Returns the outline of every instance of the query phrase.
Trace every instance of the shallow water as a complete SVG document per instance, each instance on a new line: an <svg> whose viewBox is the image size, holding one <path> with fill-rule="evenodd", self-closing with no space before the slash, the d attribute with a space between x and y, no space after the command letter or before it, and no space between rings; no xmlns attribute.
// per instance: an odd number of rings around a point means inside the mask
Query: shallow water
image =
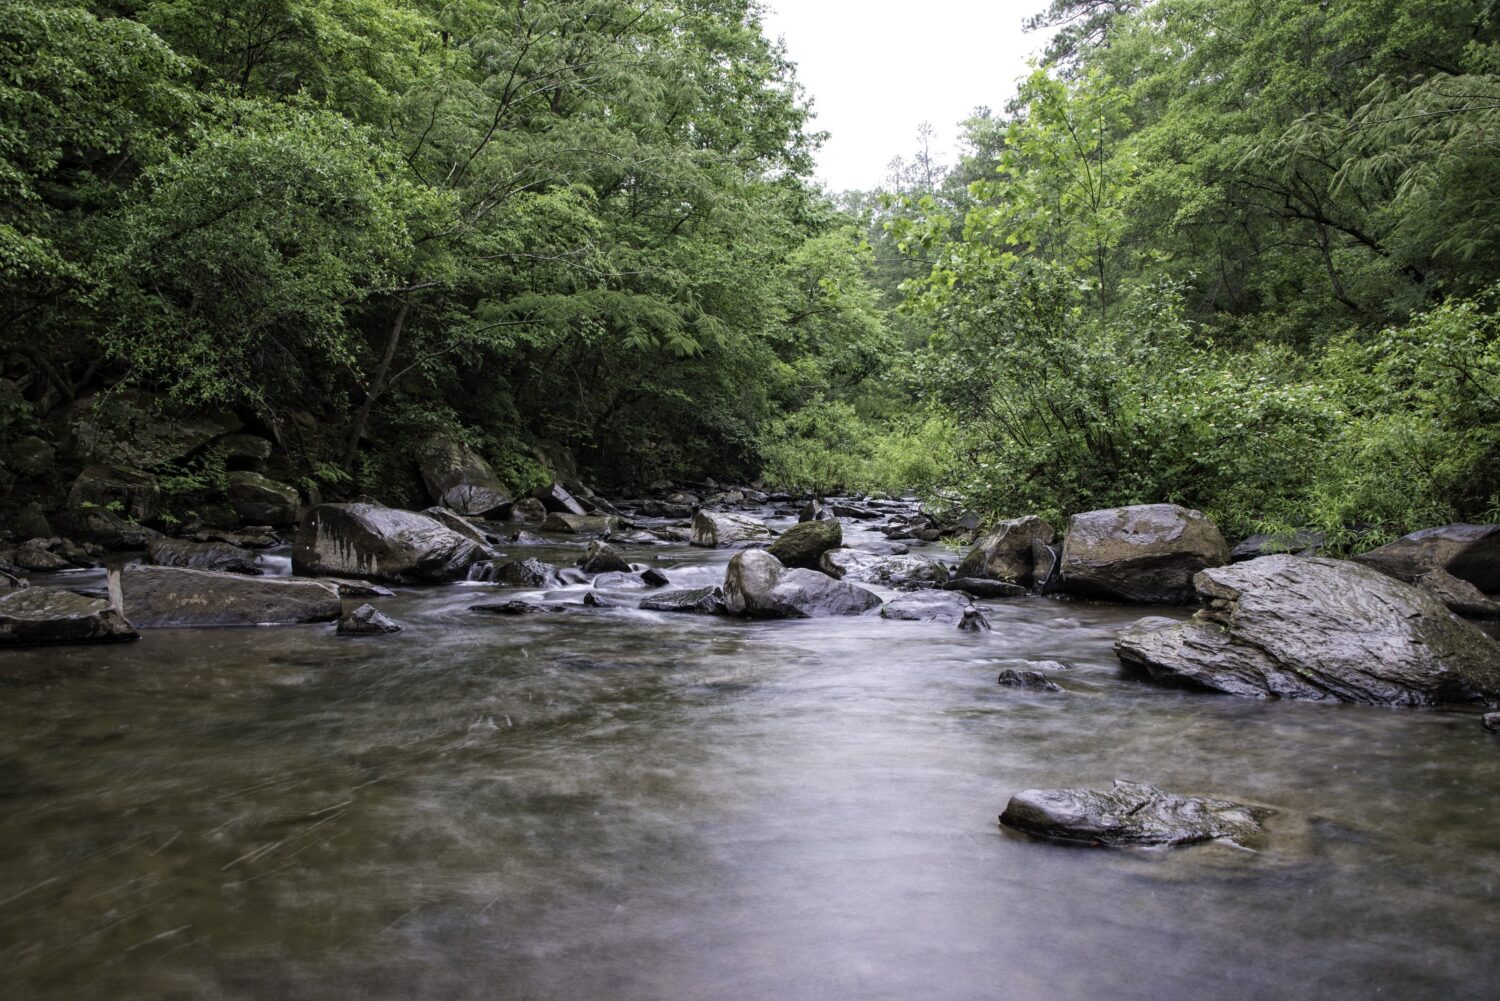
<svg viewBox="0 0 1500 1001"><path fill-rule="evenodd" d="M763 623L577 607L564 614L511 618L469 612L476 600L537 594L480 584L406 590L377 604L407 627L396 637L345 640L326 627L152 632L136 645L0 653L0 967L9 997L144 999L893 999L1491 999L1500 984L1500 740L1482 732L1475 714L1260 702L1159 688L1121 671L1109 647L1116 629L1147 610L1036 599L987 603L992 634L869 618ZM1257 852L1219 844L1172 850L1103 850L1046 843L997 828L1008 795L1026 787L1106 784L1116 776L1276 807L1268 843ZM718 581L728 554L662 547L628 551L688 587ZM1015 658L1064 661L1063 695L1000 689L994 677ZM513 549L568 564L578 548ZM552 594L576 604L582 588Z"/></svg>

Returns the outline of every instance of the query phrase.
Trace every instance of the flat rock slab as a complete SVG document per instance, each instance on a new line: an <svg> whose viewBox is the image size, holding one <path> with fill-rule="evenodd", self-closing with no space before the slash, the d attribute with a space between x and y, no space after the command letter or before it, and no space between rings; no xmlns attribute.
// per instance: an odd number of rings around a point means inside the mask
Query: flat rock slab
<svg viewBox="0 0 1500 1001"><path fill-rule="evenodd" d="M124 613L138 628L213 627L292 624L334 621L340 618L342 607L338 588L326 582L293 578L257 577L184 568L131 564L111 575L113 585L118 583Z"/></svg>
<svg viewBox="0 0 1500 1001"><path fill-rule="evenodd" d="M1194 583L1205 605L1188 621L1168 624L1160 618L1146 619L1121 633L1114 647L1122 662L1146 669L1153 677L1238 695L1417 706L1454 702L1500 702L1500 646L1475 626L1456 617L1432 594L1354 563L1318 557L1270 556L1198 573Z"/></svg>
<svg viewBox="0 0 1500 1001"><path fill-rule="evenodd" d="M699 588L678 590L656 594L642 600L639 606L642 610L712 615L721 615L727 612L722 588L716 586Z"/></svg>
<svg viewBox="0 0 1500 1001"><path fill-rule="evenodd" d="M1273 812L1269 809L1222 800L1184 796L1141 784L1116 779L1111 790L1077 789L1027 790L1013 795L1000 819L1000 824L1041 837L1111 846L1182 845L1224 838L1244 845L1264 833L1263 820Z"/></svg>
<svg viewBox="0 0 1500 1001"><path fill-rule="evenodd" d="M950 572L948 566L923 556L910 554L905 555L883 556L852 549L832 549L822 554L819 567L824 573L836 579L857 583L874 583L897 587L937 587L950 579Z"/></svg>
<svg viewBox="0 0 1500 1001"><path fill-rule="evenodd" d="M963 622L967 613L977 610L967 595L949 591L927 590L903 595L886 602L881 609L882 618L893 620L914 621L930 621L956 626Z"/></svg>
<svg viewBox="0 0 1500 1001"><path fill-rule="evenodd" d="M82 595L59 588L26 587L0 593L0 648L58 644L73 644L128 641L139 638L138 632L111 601Z"/></svg>

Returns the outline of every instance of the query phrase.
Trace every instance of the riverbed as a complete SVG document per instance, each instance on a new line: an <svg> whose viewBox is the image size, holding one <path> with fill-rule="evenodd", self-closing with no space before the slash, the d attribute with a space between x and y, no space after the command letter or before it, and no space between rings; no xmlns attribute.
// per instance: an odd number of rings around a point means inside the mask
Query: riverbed
<svg viewBox="0 0 1500 1001"><path fill-rule="evenodd" d="M1153 609L1037 598L984 602L991 633L870 617L762 623L633 609L582 606L583 587L552 592L466 584L406 589L375 604L406 627L390 638L338 638L331 626L149 631L140 643L0 653L0 966L8 996L20 999L515 999L565 1001L1092 999L1494 999L1500 985L1500 740L1481 730L1475 713L1265 702L1158 687L1122 670L1110 648L1116 629ZM1015 790L1105 784L1117 777L1274 807L1264 845L1112 850L1048 843L999 828L995 819ZM675 546L623 549L686 588L720 582L730 554ZM1062 694L1000 688L995 676L1023 661L1057 661ZM468 610L495 595L568 604L559 614L504 618ZM583 543L560 540L511 553L571 565ZM932 545L918 550L953 562L959 554ZM64 579L97 587L98 573Z"/></svg>

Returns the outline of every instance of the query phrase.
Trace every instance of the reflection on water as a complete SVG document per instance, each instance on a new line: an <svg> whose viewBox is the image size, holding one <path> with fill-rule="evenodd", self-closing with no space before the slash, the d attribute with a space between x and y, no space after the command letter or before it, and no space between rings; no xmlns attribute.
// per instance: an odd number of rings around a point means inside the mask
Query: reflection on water
<svg viewBox="0 0 1500 1001"><path fill-rule="evenodd" d="M0 654L0 967L15 998L871 999L1492 998L1499 979L1500 748L1471 714L1264 703L1155 688L1121 672L1109 649L1115 629L1139 610L1038 600L990 604L991 634L873 618L759 624L581 606L582 588L551 593L577 606L561 616L478 616L467 606L503 589L471 585L407 590L380 605L408 628L393 638L341 640L328 627L154 632L137 645ZM994 820L1012 791L1035 786L1102 784L1117 776L1276 806L1270 846L1259 854L1219 845L1172 851L1107 851L1047 844L1000 830ZM1014 658L1063 661L1063 695L998 688L994 677ZM639 549L684 587L717 581L728 554ZM540 549L526 554L569 563L578 550Z"/></svg>

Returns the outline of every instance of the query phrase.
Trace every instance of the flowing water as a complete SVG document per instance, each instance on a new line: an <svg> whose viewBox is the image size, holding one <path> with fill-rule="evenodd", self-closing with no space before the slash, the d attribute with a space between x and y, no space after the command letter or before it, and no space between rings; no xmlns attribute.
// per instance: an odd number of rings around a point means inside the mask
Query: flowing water
<svg viewBox="0 0 1500 1001"><path fill-rule="evenodd" d="M408 589L378 604L407 627L396 637L339 639L329 627L151 632L136 645L0 653L0 995L20 999L558 999L564 1001L1091 999L1494 999L1500 990L1500 743L1471 713L1261 702L1160 688L1122 672L1110 650L1115 629L1148 610L1037 599L987 603L992 633L869 618L757 623L606 608L508 619L468 611L476 600L528 593L484 584ZM1171 850L1111 850L1050 844L1000 829L995 821L1011 792L1030 787L1104 785L1117 776L1276 807L1268 842L1253 852L1223 843ZM687 586L718 582L729 554L663 547L627 551ZM999 688L995 675L1018 659L1063 661L1063 695ZM576 546L512 551L571 564ZM577 605L581 588L551 594Z"/></svg>

